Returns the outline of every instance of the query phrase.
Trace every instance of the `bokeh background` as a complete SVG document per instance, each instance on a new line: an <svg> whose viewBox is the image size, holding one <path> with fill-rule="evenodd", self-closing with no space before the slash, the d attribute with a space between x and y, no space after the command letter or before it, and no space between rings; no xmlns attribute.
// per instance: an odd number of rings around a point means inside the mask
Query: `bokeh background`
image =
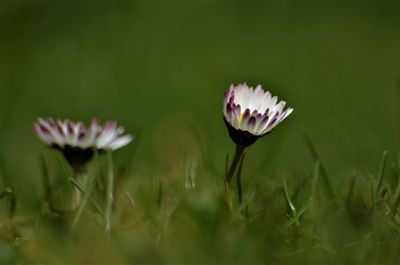
<svg viewBox="0 0 400 265"><path fill-rule="evenodd" d="M253 86L260 84L295 108L294 113L271 134L258 142L248 150L243 173L246 187L285 180L290 184L313 171L314 161L304 141L305 134L311 139L338 194L343 193L355 172L377 173L383 150L389 150L389 159L395 160L400 141L400 28L399 3L395 1L297 1L293 0L271 1L214 1L208 0L122 1L40 1L5 0L0 3L0 158L2 181L15 190L22 209L35 211L42 198L40 159L44 157L51 168L59 167L56 153L44 147L32 132L32 125L37 117L58 117L89 122L93 116L100 120L115 119L137 138L132 144L114 153L115 170L124 174L134 192L146 194L146 188L157 179L173 179L178 183L186 181L183 172L194 170L199 189L222 189L226 155L235 149L222 122L222 95L229 85L245 82ZM161 247L156 260L143 255L139 262L180 262L190 260L191 255L179 250L185 240L179 239L175 250ZM207 251L199 249L194 262L224 261L222 253L220 259L207 259ZM265 247L275 240L265 236ZM148 200L156 197L156 192L147 194ZM256 240L248 240L249 249ZM167 253L176 253L170 260Z"/></svg>

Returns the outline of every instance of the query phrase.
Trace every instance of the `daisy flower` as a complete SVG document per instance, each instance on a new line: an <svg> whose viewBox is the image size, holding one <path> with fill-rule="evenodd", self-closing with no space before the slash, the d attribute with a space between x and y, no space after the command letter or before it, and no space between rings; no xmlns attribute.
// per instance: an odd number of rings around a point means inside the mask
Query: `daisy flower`
<svg viewBox="0 0 400 265"><path fill-rule="evenodd" d="M231 138L236 145L236 149L234 157L225 178L225 188L229 196L229 184L238 165L243 162L245 148L251 145L261 137L270 133L273 129L293 112L293 108L285 108L287 102L278 100L277 96L272 96L269 91L264 91L259 84L255 89L244 83L236 86L231 85L224 95L224 104L223 108L224 120ZM242 198L240 172L237 179L239 200L241 202ZM228 195L228 205L232 209L232 203Z"/></svg>
<svg viewBox="0 0 400 265"><path fill-rule="evenodd" d="M133 137L130 135L123 135L124 131L124 128L118 126L115 121L107 121L102 127L94 118L89 127L87 127L81 122L77 122L75 123L69 120L62 121L58 119L54 120L50 118L46 119L39 118L35 124L34 122L34 130L37 136L47 145L61 151L69 164L76 170L82 169L92 158L95 152L113 151L126 145L132 141Z"/></svg>
<svg viewBox="0 0 400 265"><path fill-rule="evenodd" d="M272 96L269 91L264 91L260 84L254 89L245 83L237 85L236 87L232 85L225 93L224 98L224 110L223 108L224 119L231 137L236 144L246 147L251 145L259 138L269 133L281 122L292 113L293 109L291 108L285 108L287 102L283 101L278 102L278 98L276 96Z"/></svg>

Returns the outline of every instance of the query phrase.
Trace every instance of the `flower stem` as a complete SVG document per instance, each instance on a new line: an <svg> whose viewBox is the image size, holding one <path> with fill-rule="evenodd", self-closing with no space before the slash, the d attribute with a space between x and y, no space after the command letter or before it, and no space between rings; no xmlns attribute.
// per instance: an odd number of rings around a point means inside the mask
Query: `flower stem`
<svg viewBox="0 0 400 265"><path fill-rule="evenodd" d="M242 205L243 201L243 195L241 178L242 168L245 156L245 153L242 154L239 164L239 167L236 174L237 186L237 190L238 194L239 204L243 207ZM247 203L244 207L243 211L242 209L242 213L248 220L249 216Z"/></svg>
<svg viewBox="0 0 400 265"><path fill-rule="evenodd" d="M225 182L225 186L229 187L229 184L237 167L239 163L243 153L245 149L245 147L241 145L236 145L236 148L234 158L230 167L226 175Z"/></svg>
<svg viewBox="0 0 400 265"><path fill-rule="evenodd" d="M242 167L245 156L245 153L242 154L244 155L242 155L239 163L239 167L237 173L236 172L237 183L237 187L239 203L242 204L242 190L241 175Z"/></svg>
<svg viewBox="0 0 400 265"><path fill-rule="evenodd" d="M240 161L242 156L245 149L245 147L241 145L236 145L236 148L234 158L230 167L229 166L229 170L227 171L224 183L227 202L228 206L230 210L233 210L233 204L232 199L230 194L229 185L234 173L235 173L236 168L238 165Z"/></svg>
<svg viewBox="0 0 400 265"><path fill-rule="evenodd" d="M108 154L108 169L107 184L106 205L105 213L106 219L106 223L105 232L109 232L111 228L111 218L113 202L113 201L114 178L112 156L110 151Z"/></svg>

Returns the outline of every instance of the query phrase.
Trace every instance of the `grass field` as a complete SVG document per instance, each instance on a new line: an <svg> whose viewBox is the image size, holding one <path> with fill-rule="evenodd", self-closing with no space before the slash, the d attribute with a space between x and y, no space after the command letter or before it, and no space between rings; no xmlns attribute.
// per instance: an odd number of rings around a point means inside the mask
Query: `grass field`
<svg viewBox="0 0 400 265"><path fill-rule="evenodd" d="M0 264L398 264L400 243L400 31L399 4L395 1L294 1L225 1L197 0L133 1L40 1L4 0L0 5ZM97 156L89 165L88 176L95 177L96 185L77 225L71 228L76 212L58 215L49 210L49 188L54 201L61 203L68 198L63 191L72 172L59 153L44 146L31 130L37 117L67 118L89 122L93 116L101 121L115 119L136 137L131 144L113 153L111 163L106 155ZM226 203L223 185L227 153L232 159L234 146L224 125L222 110L223 93L230 85L244 82L254 86L259 84L287 102L295 111L273 133L263 138L247 150L242 173L245 204L239 205L232 185L234 208L231 212ZM109 174L115 175L114 202L111 217L111 232L104 232L105 184ZM249 214L247 219L242 213L247 206Z"/></svg>

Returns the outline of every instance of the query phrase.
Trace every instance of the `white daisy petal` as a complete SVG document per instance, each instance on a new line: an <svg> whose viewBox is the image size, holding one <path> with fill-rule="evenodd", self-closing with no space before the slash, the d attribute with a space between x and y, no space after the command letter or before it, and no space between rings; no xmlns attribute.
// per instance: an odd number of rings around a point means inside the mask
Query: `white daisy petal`
<svg viewBox="0 0 400 265"><path fill-rule="evenodd" d="M74 148L78 150L97 149L102 149L115 150L127 144L133 140L132 136L128 135L123 136L124 131L124 127L118 127L116 122L112 121L106 122L103 127L98 124L96 120L92 120L91 124L87 129L82 122L75 123L69 120L62 121L58 120L55 121L50 118L46 120L39 118L37 122L34 125L34 131L39 138L46 144L50 146L57 145L61 150Z"/></svg>
<svg viewBox="0 0 400 265"><path fill-rule="evenodd" d="M90 127L87 130L83 139L81 140L80 145L81 147L85 149L89 147L94 145L99 128L99 127L96 120L93 120Z"/></svg>
<svg viewBox="0 0 400 265"><path fill-rule="evenodd" d="M38 123L49 131L53 138L53 142L50 144L55 144L59 146L63 146L65 143L64 137L63 136L56 124L53 120L49 119L49 120L40 119L39 118Z"/></svg>
<svg viewBox="0 0 400 265"><path fill-rule="evenodd" d="M54 142L54 138L49 130L40 124L39 123L35 123L37 124L34 124L34 130L35 132L42 141L46 144L50 145Z"/></svg>
<svg viewBox="0 0 400 265"><path fill-rule="evenodd" d="M125 135L125 136L117 138L106 146L106 149L113 150L119 149L120 148L130 143L133 139L133 137L129 135Z"/></svg>
<svg viewBox="0 0 400 265"><path fill-rule="evenodd" d="M96 144L97 148L101 149L107 145L109 143L115 138L117 134L116 135L117 126L115 122L113 122L109 121L111 122L106 122L101 132L96 141Z"/></svg>
<svg viewBox="0 0 400 265"><path fill-rule="evenodd" d="M278 101L277 96L272 96L269 91L264 91L259 84L255 89L250 87L245 83L234 86L233 85L225 92L224 99L224 106L223 113L226 120L234 129L249 132L256 136L260 136L269 132L288 116L292 113L293 109L291 108L284 109L286 105L286 101Z"/></svg>

